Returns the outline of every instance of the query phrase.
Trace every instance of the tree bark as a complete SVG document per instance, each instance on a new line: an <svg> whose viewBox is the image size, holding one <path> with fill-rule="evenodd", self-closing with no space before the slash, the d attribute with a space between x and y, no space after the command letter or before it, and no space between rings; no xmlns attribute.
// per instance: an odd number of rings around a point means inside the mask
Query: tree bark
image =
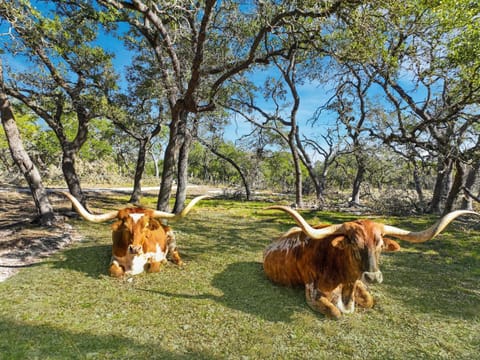
<svg viewBox="0 0 480 360"><path fill-rule="evenodd" d="M447 214L453 210L454 203L458 196L458 195L462 188L464 180L465 172L464 165L460 161L456 161L455 166L456 170L454 178L447 197L443 211L443 215Z"/></svg>
<svg viewBox="0 0 480 360"><path fill-rule="evenodd" d="M291 136L289 140L289 145L294 165L295 181L295 192L296 206L302 209L303 205L303 195L301 165L297 148L296 147L294 139Z"/></svg>
<svg viewBox="0 0 480 360"><path fill-rule="evenodd" d="M431 202L429 207L428 212L438 214L441 212L441 204L445 191L445 184L447 178L450 174L452 166L452 160L448 159L440 158L438 160L436 181L434 187Z"/></svg>
<svg viewBox="0 0 480 360"><path fill-rule="evenodd" d="M62 171L70 193L82 203L82 205L86 207L86 198L82 191L79 178L75 169L75 155L78 150L72 149L71 145L62 144L63 149L62 166Z"/></svg>
<svg viewBox="0 0 480 360"><path fill-rule="evenodd" d="M135 172L134 179L134 184L132 193L129 202L134 204L139 202L142 193L141 186L141 179L142 179L145 167L145 162L147 150L146 151L148 141L144 139L139 141L139 145L138 154Z"/></svg>
<svg viewBox="0 0 480 360"><path fill-rule="evenodd" d="M177 160L181 144L181 140L179 136L179 128L182 122L186 123L188 112L184 110L173 109L175 110L172 115L172 120L169 127L170 129L169 140L165 151L162 175L159 193L157 203L157 209L163 211L169 211L169 203L176 171L175 171L177 164Z"/></svg>
<svg viewBox="0 0 480 360"><path fill-rule="evenodd" d="M414 163L413 177L415 186L415 190L416 190L419 202L419 205L421 212L425 212L425 198L423 193L423 189L421 183L418 166Z"/></svg>
<svg viewBox="0 0 480 360"><path fill-rule="evenodd" d="M188 161L191 143L193 138L191 132L187 128L186 122L181 123L181 129L180 131L182 135L179 137L183 140L179 150L179 155L177 173L177 186L175 202L173 210L174 213L180 213L184 207L186 199L188 180Z"/></svg>
<svg viewBox="0 0 480 360"><path fill-rule="evenodd" d="M325 176L319 177L315 172L314 166L312 161L308 153L305 149L301 141L297 132L295 137L296 139L296 144L302 155L303 162L308 172L310 178L314 185L316 195L316 199L319 204L324 204L324 199L323 195L325 183ZM327 157L325 160L325 165L327 162ZM324 169L326 174L326 166Z"/></svg>
<svg viewBox="0 0 480 360"><path fill-rule="evenodd" d="M4 90L2 65L0 61L0 112L2 124L6 135L12 157L15 163L18 167L28 183L39 217L40 224L50 226L53 224L55 218L53 208L49 201L46 189L43 185L40 173L26 151L23 145L11 105Z"/></svg>
<svg viewBox="0 0 480 360"><path fill-rule="evenodd" d="M360 205L360 190L362 182L363 182L366 169L364 163L365 162L361 159L357 159L357 172L355 178L353 182L352 193L351 198L350 205Z"/></svg>
<svg viewBox="0 0 480 360"><path fill-rule="evenodd" d="M465 182L465 189L467 190L465 196L463 197L462 204L462 209L473 210L473 206L472 197L468 194L471 194L475 183L480 171L480 160L477 160L475 164L471 167L467 175Z"/></svg>

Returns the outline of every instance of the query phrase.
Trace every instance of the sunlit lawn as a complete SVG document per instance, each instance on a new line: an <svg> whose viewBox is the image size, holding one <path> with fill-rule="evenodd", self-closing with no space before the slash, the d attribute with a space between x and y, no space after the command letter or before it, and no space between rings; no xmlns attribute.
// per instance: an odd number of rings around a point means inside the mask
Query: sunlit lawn
<svg viewBox="0 0 480 360"><path fill-rule="evenodd" d="M107 277L107 270L110 254L110 229L108 224L88 224L80 220L71 221L83 240L40 264L23 270L19 274L0 284L0 359L279 359L479 359L480 339L480 232L478 222L469 227L457 223L452 225L438 238L428 243L404 246L401 252L383 255L384 283L371 287L377 303L373 309L365 311L360 309L338 321L329 320L307 308L302 289L283 288L270 283L261 270L262 251L272 238L294 225L286 215L261 209L267 204L227 201L213 199L199 204L185 219L173 224L180 250L186 265L181 268L169 263L157 274L144 274L120 280ZM319 221L338 222L354 218L347 214L303 212L313 224ZM387 219L390 224L419 229L432 223L435 218ZM111 199L109 209L121 199ZM105 203L96 206L107 208Z"/></svg>

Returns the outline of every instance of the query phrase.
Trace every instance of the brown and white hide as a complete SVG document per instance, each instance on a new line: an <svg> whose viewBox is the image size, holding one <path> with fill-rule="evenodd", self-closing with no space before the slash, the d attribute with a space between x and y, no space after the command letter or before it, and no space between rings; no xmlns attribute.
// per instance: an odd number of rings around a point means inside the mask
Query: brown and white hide
<svg viewBox="0 0 480 360"><path fill-rule="evenodd" d="M378 266L378 259L382 250L397 251L400 247L395 241L378 236L372 222L365 220L356 222L345 223L346 235L332 235L320 240L312 239L299 228L295 227L265 248L263 265L267 277L274 282L286 286L305 286L305 292L308 305L312 308L332 318L339 318L342 313L353 313L356 303L360 306L368 308L372 307L374 302L362 280L369 282L381 282L383 278ZM313 227L319 229L325 227L321 225Z"/></svg>
<svg viewBox="0 0 480 360"><path fill-rule="evenodd" d="M272 206L267 209L282 210L292 216L299 227L293 228L269 245L264 252L263 267L268 278L275 283L287 286L304 286L307 303L313 309L338 320L342 313L353 313L356 305L370 309L375 303L367 288L367 284L383 282L383 276L379 268L380 255L382 251L398 251L401 245L385 236L389 236L413 243L428 241L440 233L452 221L460 215L480 215L473 211L459 210L446 214L430 227L422 231L414 232L368 220L360 220L331 225L310 226L297 211L285 206Z"/></svg>
<svg viewBox="0 0 480 360"><path fill-rule="evenodd" d="M130 275L137 275L144 271L149 272L158 272L162 263L167 261L167 254L175 264L181 265L182 262L178 252L174 234L172 229L168 226L163 225L160 221L152 217L152 211L148 209L136 208L127 208L119 211L118 215L118 219L112 226L112 257L109 272L112 276L119 277L125 274Z"/></svg>

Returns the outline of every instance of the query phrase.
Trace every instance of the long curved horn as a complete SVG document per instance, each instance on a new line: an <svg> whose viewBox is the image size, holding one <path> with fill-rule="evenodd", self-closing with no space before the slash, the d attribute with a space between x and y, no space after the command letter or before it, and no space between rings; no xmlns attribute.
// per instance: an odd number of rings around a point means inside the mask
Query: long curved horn
<svg viewBox="0 0 480 360"><path fill-rule="evenodd" d="M65 196L71 201L75 209L77 210L78 214L86 220L92 222L97 223L104 222L116 218L118 214L118 211L114 211L102 214L97 215L89 213L77 199L68 192L60 192Z"/></svg>
<svg viewBox="0 0 480 360"><path fill-rule="evenodd" d="M193 198L190 202L179 214L170 213L157 210L154 211L153 216L154 217L174 220L182 218L186 216L197 202L203 199L210 197L209 195L203 195Z"/></svg>
<svg viewBox="0 0 480 360"><path fill-rule="evenodd" d="M403 240L414 243L424 242L433 238L446 228L446 226L456 218L460 216L468 214L472 214L480 216L480 213L472 211L466 210L459 210L448 213L444 216L433 225L427 229L419 232L412 232L398 228L393 226L385 225L383 227L383 235L391 236Z"/></svg>
<svg viewBox="0 0 480 360"><path fill-rule="evenodd" d="M298 225L302 228L303 232L313 239L319 240L324 238L330 235L339 234L344 234L345 232L343 224L330 225L330 226L318 229L316 229L309 225L305 220L298 212L291 208L287 206L278 205L274 205L266 208L268 210L275 209L284 211L290 214Z"/></svg>

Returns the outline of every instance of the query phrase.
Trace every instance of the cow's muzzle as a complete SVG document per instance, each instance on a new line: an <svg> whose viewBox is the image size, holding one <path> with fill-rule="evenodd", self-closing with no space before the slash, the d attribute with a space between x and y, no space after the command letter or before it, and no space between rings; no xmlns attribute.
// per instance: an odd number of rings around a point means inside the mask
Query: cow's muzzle
<svg viewBox="0 0 480 360"><path fill-rule="evenodd" d="M130 254L137 255L142 253L142 246L140 245L129 245L128 250Z"/></svg>
<svg viewBox="0 0 480 360"><path fill-rule="evenodd" d="M382 283L383 279L383 276L380 270L376 272L363 272L361 280L365 283Z"/></svg>

